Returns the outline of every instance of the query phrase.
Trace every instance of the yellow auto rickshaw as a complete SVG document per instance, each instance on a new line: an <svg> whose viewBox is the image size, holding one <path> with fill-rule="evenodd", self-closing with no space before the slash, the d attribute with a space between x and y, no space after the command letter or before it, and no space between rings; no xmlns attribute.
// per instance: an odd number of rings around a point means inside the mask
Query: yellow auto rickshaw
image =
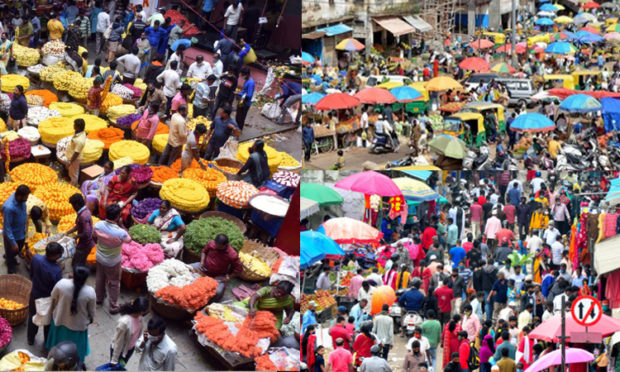
<svg viewBox="0 0 620 372"><path fill-rule="evenodd" d="M483 117L489 112L493 113L496 117L498 125L498 130L500 133L506 131L506 124L504 112L504 106L495 103L479 102L477 101L466 104L461 111L464 112L475 112L480 113Z"/></svg>
<svg viewBox="0 0 620 372"><path fill-rule="evenodd" d="M486 134L484 124L484 119L481 114L473 112L461 112L448 116L444 121L444 129L440 131L443 134L455 136L465 141L470 146L479 147L482 143L486 141Z"/></svg>
<svg viewBox="0 0 620 372"><path fill-rule="evenodd" d="M488 38L494 41L496 47L504 44L506 43L506 35L502 34L503 33L489 32L483 32L482 34Z"/></svg>
<svg viewBox="0 0 620 372"><path fill-rule="evenodd" d="M573 78L575 86L575 89L580 90L585 90L587 82L590 78L593 79L594 85L597 85L597 81L599 80L601 75L601 71L595 70L591 70L587 71L576 71L571 74Z"/></svg>
<svg viewBox="0 0 620 372"><path fill-rule="evenodd" d="M535 43L539 42L543 42L548 44L550 41L551 37L549 33L544 33L546 34L541 34L537 35L527 38L527 44L528 48L531 48Z"/></svg>
<svg viewBox="0 0 620 372"><path fill-rule="evenodd" d="M575 89L575 80L572 75L560 74L553 74L549 75L543 75L544 90L549 90L549 89L561 87L562 88L573 90Z"/></svg>

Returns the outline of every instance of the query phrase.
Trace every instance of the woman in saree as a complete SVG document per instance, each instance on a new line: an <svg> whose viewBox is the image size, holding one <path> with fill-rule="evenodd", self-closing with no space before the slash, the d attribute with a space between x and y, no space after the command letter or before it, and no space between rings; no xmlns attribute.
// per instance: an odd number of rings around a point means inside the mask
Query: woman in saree
<svg viewBox="0 0 620 372"><path fill-rule="evenodd" d="M461 318L459 314L455 314L450 322L445 325L442 334L443 359L443 366L445 367L450 361L450 357L454 352L458 352L459 346L458 333L463 329L459 323Z"/></svg>
<svg viewBox="0 0 620 372"><path fill-rule="evenodd" d="M99 218L104 220L106 207L112 204L118 204L121 208L121 218L126 225L130 216L130 211L133 201L137 195L138 188L135 180L130 176L131 168L128 166L124 166L118 175L114 175L109 181L101 198L99 209Z"/></svg>
<svg viewBox="0 0 620 372"><path fill-rule="evenodd" d="M260 310L269 311L273 313L277 320L276 327L279 330L282 325L290 322L294 314L294 299L291 293L294 288L294 284L288 281L283 280L272 286L267 286L263 287L253 294L248 300L249 316L252 317ZM283 319L283 312L286 312L286 318Z"/></svg>
<svg viewBox="0 0 620 372"><path fill-rule="evenodd" d="M107 161L103 167L104 172L92 180L88 180L83 182L81 187L81 191L85 198L86 199L94 200L95 209L97 209L98 200L99 200L107 185L110 180L114 175L114 165L112 161ZM91 212L95 212L92 209Z"/></svg>
<svg viewBox="0 0 620 372"><path fill-rule="evenodd" d="M171 203L167 200L163 200L160 205L160 208L152 213L148 219L148 223L152 224L161 234L161 244L166 258L177 257L183 246L183 235L186 231L186 227L180 215L175 209L171 207Z"/></svg>
<svg viewBox="0 0 620 372"><path fill-rule="evenodd" d="M361 358L370 358L371 356L370 351L371 347L375 345L377 341L376 337L371 333L373 326L372 321L365 321L360 327L360 333L355 339L352 347L355 353L355 366L360 366L362 362Z"/></svg>

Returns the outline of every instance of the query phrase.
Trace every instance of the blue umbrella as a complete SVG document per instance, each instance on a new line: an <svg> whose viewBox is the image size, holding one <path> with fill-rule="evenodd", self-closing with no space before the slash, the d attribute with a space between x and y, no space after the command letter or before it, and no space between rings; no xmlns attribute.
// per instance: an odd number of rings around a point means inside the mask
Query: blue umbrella
<svg viewBox="0 0 620 372"><path fill-rule="evenodd" d="M315 104L326 95L323 94L318 92L313 92L311 93L302 95L302 103L314 105Z"/></svg>
<svg viewBox="0 0 620 372"><path fill-rule="evenodd" d="M344 250L332 239L326 235L315 231L304 231L300 233L301 256L306 258L306 262L312 262L308 266L320 259L331 256L344 256L345 254ZM321 256L322 258L316 258Z"/></svg>
<svg viewBox="0 0 620 372"><path fill-rule="evenodd" d="M549 26L554 25L554 21L553 20L549 18L543 17L544 18L539 18L535 23L536 25L543 26Z"/></svg>
<svg viewBox="0 0 620 372"><path fill-rule="evenodd" d="M577 31L575 34L575 39L580 42L585 43L593 43L600 42L604 40L601 36L587 31L581 30L583 31Z"/></svg>
<svg viewBox="0 0 620 372"><path fill-rule="evenodd" d="M561 42L554 42L548 45L548 46L545 50L546 53L561 54L567 54L576 52L577 50L573 45L567 42L559 41Z"/></svg>
<svg viewBox="0 0 620 372"><path fill-rule="evenodd" d="M547 3L551 1L552 0L541 0L538 2L543 3Z"/></svg>
<svg viewBox="0 0 620 372"><path fill-rule="evenodd" d="M559 109L570 112L577 112L581 113L601 111L602 107L601 103L593 97L585 94L575 94L568 97L560 104Z"/></svg>
<svg viewBox="0 0 620 372"><path fill-rule="evenodd" d="M325 254L319 251L314 247L310 246L302 249L300 255L300 266L303 270L309 267L313 264L325 258Z"/></svg>
<svg viewBox="0 0 620 372"><path fill-rule="evenodd" d="M405 102L412 101L422 96L422 94L413 88L406 86L400 86L390 90L390 93L396 97L397 101L401 102Z"/></svg>
<svg viewBox="0 0 620 372"><path fill-rule="evenodd" d="M529 132L538 132L554 130L555 126L554 122L547 117L541 114L535 113L527 113L519 116L510 124L510 129L514 131Z"/></svg>
<svg viewBox="0 0 620 372"><path fill-rule="evenodd" d="M302 51L302 60L310 64L314 63L315 62L315 58L309 53L304 51Z"/></svg>
<svg viewBox="0 0 620 372"><path fill-rule="evenodd" d="M543 4L539 9L539 10L544 11L554 12L558 10L554 5L550 4Z"/></svg>

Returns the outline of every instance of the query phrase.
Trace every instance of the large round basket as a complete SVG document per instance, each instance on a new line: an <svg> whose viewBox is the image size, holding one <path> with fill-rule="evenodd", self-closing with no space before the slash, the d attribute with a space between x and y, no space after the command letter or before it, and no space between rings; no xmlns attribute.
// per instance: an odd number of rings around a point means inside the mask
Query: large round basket
<svg viewBox="0 0 620 372"><path fill-rule="evenodd" d="M151 304L151 308L161 316L168 319L177 320L188 320L193 318L193 313L188 311L188 310L177 305L171 304L166 302L161 299L157 298L153 293L150 293Z"/></svg>
<svg viewBox="0 0 620 372"><path fill-rule="evenodd" d="M215 168L226 176L227 180L238 180L241 178L235 173L231 173L221 168L222 166L226 167L230 167L238 169L242 168L244 164L240 161L236 159L230 158L219 158L215 160Z"/></svg>
<svg viewBox="0 0 620 372"><path fill-rule="evenodd" d="M267 263L270 267L280 258L277 252L271 248L253 240L245 240L243 248L239 251L241 252L255 256L260 258ZM243 269L240 275L241 279L246 281L257 282L263 281L269 278L269 276L260 275L254 272L244 265L243 264Z"/></svg>
<svg viewBox="0 0 620 372"><path fill-rule="evenodd" d="M240 230L242 234L246 234L247 228L243 221L238 218L227 213L222 212L218 211L208 211L203 213L198 217L201 218L218 217L232 222L237 225L237 226Z"/></svg>
<svg viewBox="0 0 620 372"><path fill-rule="evenodd" d="M11 274L0 275L0 297L20 303L24 305L22 309L11 310L0 308L0 315L8 321L10 325L14 327L24 322L28 316L29 308L29 300L32 287L32 282L21 275Z"/></svg>
<svg viewBox="0 0 620 372"><path fill-rule="evenodd" d="M193 263L200 262L201 258L201 255L196 253L184 246L183 248L183 252L182 261L187 264L191 264Z"/></svg>
<svg viewBox="0 0 620 372"><path fill-rule="evenodd" d="M146 282L146 278L149 271L144 271L144 272L126 268L122 266L121 284L129 289L138 289L144 286Z"/></svg>

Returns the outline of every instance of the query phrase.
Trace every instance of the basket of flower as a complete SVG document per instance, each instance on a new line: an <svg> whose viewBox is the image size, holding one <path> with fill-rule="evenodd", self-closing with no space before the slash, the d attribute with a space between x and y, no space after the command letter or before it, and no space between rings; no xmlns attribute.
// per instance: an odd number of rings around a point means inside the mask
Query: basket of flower
<svg viewBox="0 0 620 372"><path fill-rule="evenodd" d="M135 241L122 244L122 258L121 265L122 269L121 284L127 288L132 289L141 288L145 284L149 269L160 263L164 260L164 255L160 244L156 243L141 244Z"/></svg>
<svg viewBox="0 0 620 372"><path fill-rule="evenodd" d="M243 247L239 253L239 257L243 267L240 278L246 281L255 282L260 282L268 279L271 274L271 266L279 259L279 255L271 248L264 245L256 241L250 240L246 240Z"/></svg>
<svg viewBox="0 0 620 372"><path fill-rule="evenodd" d="M184 262L189 263L199 262L201 253L204 247L219 234L224 234L228 237L230 245L237 251L242 249L244 242L244 236L237 224L228 219L217 217L209 217L205 218L201 218L193 221L188 224L183 238L184 246L184 252L183 256Z"/></svg>
<svg viewBox="0 0 620 372"><path fill-rule="evenodd" d="M240 161L236 159L230 158L219 158L215 160L215 168L224 174L228 180L238 180L241 178L237 174L238 170L242 168L244 164Z"/></svg>
<svg viewBox="0 0 620 372"><path fill-rule="evenodd" d="M238 218L229 214L223 212L215 211L209 211L202 213L199 217L200 219L205 218L216 217L224 219L234 223L239 229L241 233L241 234L245 234L247 230L245 223Z"/></svg>
<svg viewBox="0 0 620 372"><path fill-rule="evenodd" d="M28 315L30 293L32 289L32 282L23 276L14 274L8 274L6 275L0 275L0 317L6 319L10 325L14 327L23 323Z"/></svg>
<svg viewBox="0 0 620 372"><path fill-rule="evenodd" d="M163 183L168 180L174 178L178 178L180 172L175 171L171 168L166 166L151 166L151 170L153 171L153 175L149 184L154 188L158 190L162 187Z"/></svg>

